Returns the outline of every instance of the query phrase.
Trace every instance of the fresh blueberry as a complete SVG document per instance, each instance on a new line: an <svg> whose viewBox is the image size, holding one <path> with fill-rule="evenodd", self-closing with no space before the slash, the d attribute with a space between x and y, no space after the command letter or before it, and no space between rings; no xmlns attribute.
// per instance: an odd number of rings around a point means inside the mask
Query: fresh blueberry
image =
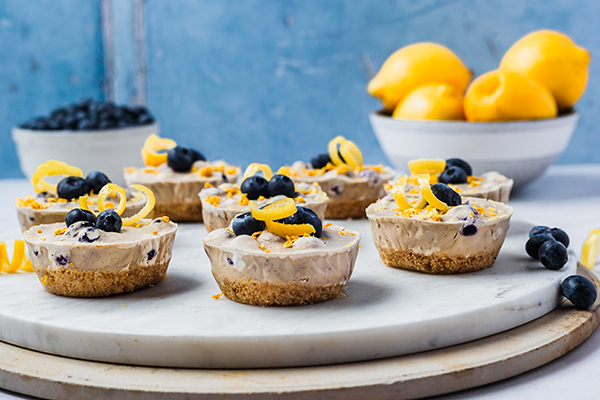
<svg viewBox="0 0 600 400"><path fill-rule="evenodd" d="M182 147L178 146L168 151L167 160L168 166L172 169L177 172L186 172L190 171L194 162L192 153L189 149Z"/></svg>
<svg viewBox="0 0 600 400"><path fill-rule="evenodd" d="M122 226L122 222L121 218L118 213L113 210L105 210L98 215L96 221L96 227L107 232L120 232Z"/></svg>
<svg viewBox="0 0 600 400"><path fill-rule="evenodd" d="M549 233L542 233L537 235L530 237L526 243L525 247L527 254L531 257L535 259L539 259L539 255L540 247L547 241L556 241Z"/></svg>
<svg viewBox="0 0 600 400"><path fill-rule="evenodd" d="M264 178L258 175L254 175L244 180L241 185L241 189L242 193L246 193L249 200L255 200L262 196L266 198L270 197L269 186L269 182Z"/></svg>
<svg viewBox="0 0 600 400"><path fill-rule="evenodd" d="M251 212L247 212L245 213L236 215L232 221L231 226L233 231L236 236L243 235L251 235L256 232L265 230L266 226L264 222L257 220L252 216Z"/></svg>
<svg viewBox="0 0 600 400"><path fill-rule="evenodd" d="M205 161L206 159L201 153L194 149L189 149L190 152L192 157L193 162L200 161Z"/></svg>
<svg viewBox="0 0 600 400"><path fill-rule="evenodd" d="M551 234L550 228L546 226L536 226L530 230L529 235L530 238L537 235L542 234Z"/></svg>
<svg viewBox="0 0 600 400"><path fill-rule="evenodd" d="M78 197L88 194L90 190L87 183L85 179L78 177L71 176L63 179L58 183L57 188L57 194L59 198L63 198L68 200L80 198Z"/></svg>
<svg viewBox="0 0 600 400"><path fill-rule="evenodd" d="M283 219L277 221L277 222L285 224L295 225L300 224L308 224L312 225L315 229L315 237L321 237L322 229L322 222L316 213L311 209L306 207L298 206L296 213L290 216Z"/></svg>
<svg viewBox="0 0 600 400"><path fill-rule="evenodd" d="M94 192L94 194L98 194L104 185L111 183L110 179L103 173L99 171L94 171L87 174L86 181L88 186L90 190Z"/></svg>
<svg viewBox="0 0 600 400"><path fill-rule="evenodd" d="M445 184L443 183L435 183L437 184L431 185L431 189L436 198L451 207L453 206L457 206L462 204L462 199L460 195L454 190Z"/></svg>
<svg viewBox="0 0 600 400"><path fill-rule="evenodd" d="M321 154L316 156L311 159L311 164L314 169L320 169L324 167L329 163L331 162L331 158L330 158L329 154Z"/></svg>
<svg viewBox="0 0 600 400"><path fill-rule="evenodd" d="M594 284L588 279L582 276L577 275L573 275L566 278L561 284L561 294L571 301L576 308L583 309L587 309L593 305L597 297L597 291Z"/></svg>
<svg viewBox="0 0 600 400"><path fill-rule="evenodd" d="M467 183L467 173L461 168L457 166L451 166L441 173L439 177L439 182L447 184L454 184Z"/></svg>
<svg viewBox="0 0 600 400"><path fill-rule="evenodd" d="M284 175L278 174L272 177L268 184L268 189L271 197L279 195L283 195L289 197L295 197L296 195L294 181L293 183L292 179Z"/></svg>
<svg viewBox="0 0 600 400"><path fill-rule="evenodd" d="M449 168L453 166L456 166L462 169L468 176L472 176L473 172L471 166L465 161L461 159L457 158L453 158L446 160L446 168Z"/></svg>
<svg viewBox="0 0 600 400"><path fill-rule="evenodd" d="M556 240L560 242L567 248L569 247L570 241L569 237L566 232L558 228L552 228L551 230L551 234Z"/></svg>
<svg viewBox="0 0 600 400"><path fill-rule="evenodd" d="M540 246L539 253L539 258L542 264L547 268L551 270L557 270L563 267L567 263L568 259L567 248L560 242L556 240L547 240Z"/></svg>
<svg viewBox="0 0 600 400"><path fill-rule="evenodd" d="M82 221L86 221L90 222L94 224L96 223L96 216L89 211L83 210L79 208L74 208L66 214L65 222L67 226L70 226L76 222Z"/></svg>

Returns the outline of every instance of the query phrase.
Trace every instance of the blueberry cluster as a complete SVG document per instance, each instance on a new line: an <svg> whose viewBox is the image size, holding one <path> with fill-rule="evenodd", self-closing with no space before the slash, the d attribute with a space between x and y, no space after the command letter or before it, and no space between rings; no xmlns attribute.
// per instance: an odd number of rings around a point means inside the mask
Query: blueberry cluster
<svg viewBox="0 0 600 400"><path fill-rule="evenodd" d="M240 188L242 193L246 193L248 200L255 200L262 196L266 198L281 195L292 198L297 196L294 183L291 178L280 174L275 175L268 181L263 177L255 175L245 179L242 183Z"/></svg>
<svg viewBox="0 0 600 400"><path fill-rule="evenodd" d="M527 254L532 258L540 260L545 267L552 270L557 270L561 268L567 263L568 259L567 249L570 243L567 233L558 228L551 228L544 226L535 226L529 233L529 238L525 247Z"/></svg>
<svg viewBox="0 0 600 400"><path fill-rule="evenodd" d="M572 275L564 279L560 287L562 295L571 301L576 308L583 309L587 309L593 305L597 297L597 291L594 284L588 279L579 275Z"/></svg>
<svg viewBox="0 0 600 400"><path fill-rule="evenodd" d="M146 108L142 106L136 106L132 107L115 105L113 102L96 101L86 98L77 103L70 104L64 107L55 109L48 117L35 117L24 123L19 126L20 128L34 130L78 130L82 131L111 129L137 126L150 124L154 122L154 118Z"/></svg>
<svg viewBox="0 0 600 400"><path fill-rule="evenodd" d="M445 170L441 173L438 179L441 183L449 184L454 184L467 183L467 177L472 175L473 173L471 166L465 161L461 159L457 158L454 158L446 160L446 166Z"/></svg>
<svg viewBox="0 0 600 400"><path fill-rule="evenodd" d="M113 210L106 210L98 214L97 217L89 211L76 208L68 212L65 221L67 227L79 221L86 221L90 226L94 225L97 228L107 232L119 232L122 227L122 220L119 214Z"/></svg>
<svg viewBox="0 0 600 400"><path fill-rule="evenodd" d="M89 173L85 179L80 177L70 176L60 181L57 186L57 194L59 198L63 198L69 200L78 198L87 194L98 194L104 185L111 182L109 178L103 173L99 171L94 171Z"/></svg>
<svg viewBox="0 0 600 400"><path fill-rule="evenodd" d="M205 161L206 159L201 153L193 149L178 146L168 151L167 156L167 163L170 168L177 172L189 172L195 162L200 160Z"/></svg>
<svg viewBox="0 0 600 400"><path fill-rule="evenodd" d="M315 237L321 237L322 229L322 222L316 213L311 209L306 207L298 206L296 213L288 217L275 221L284 224L294 225L299 224L310 224L315 228ZM236 236L243 235L251 235L256 232L267 229L264 222L255 219L249 211L245 213L236 215L232 221L231 228Z"/></svg>

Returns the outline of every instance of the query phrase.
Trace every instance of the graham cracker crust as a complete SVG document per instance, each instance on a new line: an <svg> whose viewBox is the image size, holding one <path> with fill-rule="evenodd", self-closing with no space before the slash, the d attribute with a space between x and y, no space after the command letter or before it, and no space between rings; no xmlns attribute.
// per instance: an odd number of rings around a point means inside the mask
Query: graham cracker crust
<svg viewBox="0 0 600 400"><path fill-rule="evenodd" d="M330 199L325 210L325 218L330 219L346 219L350 218L355 219L361 219L366 218L366 208L371 204L377 201L377 198L353 200L334 200Z"/></svg>
<svg viewBox="0 0 600 400"><path fill-rule="evenodd" d="M156 203L153 210L147 218L155 218L163 216L168 216L171 221L178 222L202 222L202 206L199 200L196 202L182 202Z"/></svg>
<svg viewBox="0 0 600 400"><path fill-rule="evenodd" d="M418 254L411 251L405 251L398 249L392 249L385 247L381 247L376 244L377 249L384 264L391 267L413 270L435 275L462 273L472 272L484 269L493 265L499 252L499 248L495 251L483 252L470 256L461 256L429 255Z"/></svg>
<svg viewBox="0 0 600 400"><path fill-rule="evenodd" d="M100 297L132 291L150 285L157 284L164 280L169 262L150 266L134 265L125 270L115 272L93 271L76 270L71 268L55 269L47 269L43 267L34 267L37 275L44 285L46 291L53 294L72 297Z"/></svg>
<svg viewBox="0 0 600 400"><path fill-rule="evenodd" d="M222 292L230 300L245 304L263 306L281 306L304 305L317 303L332 299L338 296L345 287L345 284L335 284L324 286L310 286L297 283L275 283L247 281L232 281L227 278L221 281L217 281Z"/></svg>

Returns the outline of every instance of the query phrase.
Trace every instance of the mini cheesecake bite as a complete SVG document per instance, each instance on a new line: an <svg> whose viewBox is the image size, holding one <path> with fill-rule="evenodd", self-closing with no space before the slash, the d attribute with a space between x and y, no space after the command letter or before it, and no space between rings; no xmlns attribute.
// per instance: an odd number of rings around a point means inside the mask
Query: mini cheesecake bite
<svg viewBox="0 0 600 400"><path fill-rule="evenodd" d="M430 177L430 183L437 183L438 182L446 184L462 196L476 197L506 203L508 202L510 194L514 181L494 171L484 173L480 176L475 176L471 167L466 161L458 158L452 158L447 160L439 159L419 159L411 160L408 164L411 173L406 190L409 195L418 193L419 190L417 180L417 176L427 173ZM393 186L393 182L389 182L385 185L387 194L391 193Z"/></svg>
<svg viewBox="0 0 600 400"><path fill-rule="evenodd" d="M446 274L471 272L487 268L493 265L506 236L512 214L512 208L503 203L479 198L462 197L448 185L441 183L430 185L428 175L419 177L419 192L417 198L407 198L405 193L408 178L405 174L395 183L392 194L386 196L366 209L376 247L383 262L388 266L420 271L432 274Z"/></svg>
<svg viewBox="0 0 600 400"><path fill-rule="evenodd" d="M243 175L241 185L226 183L216 186L208 186L199 193L202 206L203 221L209 233L216 229L228 227L235 216L250 210L248 204L250 200L256 201L259 208L276 201L287 198L293 199L297 206L302 206L312 209L320 219L324 218L328 197L318 184L301 182L295 184L290 178L284 175L273 175L269 166L262 164L250 164ZM261 170L264 176L256 175Z"/></svg>
<svg viewBox="0 0 600 400"><path fill-rule="evenodd" d="M23 232L35 225L63 222L68 212L73 209L78 207L78 197L88 194L90 207L97 212L97 195L106 184L111 183L110 179L103 173L99 171L90 172L84 179L81 169L56 160L49 160L38 166L31 179L35 194L30 194L22 198L17 198L15 202L19 223ZM139 212L145 203L143 193L128 188L128 200L123 213L123 217L129 217ZM47 182L46 178L60 175L65 177L56 184ZM109 207L114 207L116 199L112 197L108 201Z"/></svg>
<svg viewBox="0 0 600 400"><path fill-rule="evenodd" d="M282 306L311 304L333 299L341 293L351 276L359 249L360 233L330 224L323 225L316 213L310 209L296 205L292 198L284 198L261 208L252 200L249 204L251 211L235 217L229 228L214 230L205 237L204 246L211 263L212 274L223 293L228 299L245 304L264 306Z"/></svg>
<svg viewBox="0 0 600 400"><path fill-rule="evenodd" d="M385 195L384 183L392 179L395 173L391 168L381 165L364 165L361 150L351 141L339 135L328 143L328 154L322 154L314 157L309 164L299 160L292 165L281 167L277 173L289 176L294 182L317 183L328 196L329 200L325 212L325 218L339 219L356 218L364 218L366 207Z"/></svg>
<svg viewBox="0 0 600 400"><path fill-rule="evenodd" d="M207 185L216 186L223 183L235 183L240 173L240 168L232 166L221 160L211 162L206 160L198 151L178 146L175 141L152 134L147 139L141 153L146 166L142 168L125 168L124 178L128 185L135 184L145 185L153 191L156 197L156 205L151 216L166 215L176 222L202 222L202 204L197 194Z"/></svg>
<svg viewBox="0 0 600 400"><path fill-rule="evenodd" d="M125 202L123 197L117 210L106 210L102 202L98 203L101 211L97 213L89 210L85 197L79 198L83 209L74 209L69 212L66 222L33 226L24 233L33 268L47 292L59 295L73 297L98 297L132 291L150 285L157 284L164 280L171 257L177 226L166 217L151 220L142 218L150 212L155 201L151 191L138 184L135 188L147 195L147 201L141 211L132 217L123 218L119 215ZM125 194L125 190L113 184L104 186L99 195L107 197L112 192Z"/></svg>

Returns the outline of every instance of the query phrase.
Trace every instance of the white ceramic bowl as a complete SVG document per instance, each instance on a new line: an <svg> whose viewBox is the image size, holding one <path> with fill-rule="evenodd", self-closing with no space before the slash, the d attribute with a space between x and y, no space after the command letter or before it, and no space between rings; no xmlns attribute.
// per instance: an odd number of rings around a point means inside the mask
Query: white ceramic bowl
<svg viewBox="0 0 600 400"><path fill-rule="evenodd" d="M514 179L514 187L518 188L530 182L543 173L565 149L575 129L579 116L576 112L551 119L522 121L479 123L460 121L433 121L398 119L376 113L370 114L370 120L377 138L384 152L392 164L400 171L408 171L407 162L413 159L424 158L460 158L470 163L476 176L492 170Z"/></svg>
<svg viewBox="0 0 600 400"><path fill-rule="evenodd" d="M12 128L12 137L17 149L21 170L27 178L31 177L38 165L50 159L59 160L82 169L85 177L89 172L97 170L103 172L115 183L124 186L123 168L131 166L141 166L143 163L140 152L146 138L152 133L159 134L159 123L154 123L149 125L119 129L88 131L40 131L21 129L16 127Z"/></svg>

